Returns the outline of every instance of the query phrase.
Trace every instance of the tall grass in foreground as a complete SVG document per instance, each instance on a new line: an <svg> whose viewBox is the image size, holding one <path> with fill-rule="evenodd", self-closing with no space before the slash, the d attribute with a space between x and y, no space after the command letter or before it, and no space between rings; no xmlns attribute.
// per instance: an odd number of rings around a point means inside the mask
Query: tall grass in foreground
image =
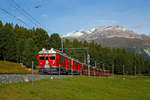
<svg viewBox="0 0 150 100"><path fill-rule="evenodd" d="M77 77L69 77L61 79L44 79L39 81L35 81L32 85L32 82L22 83L0 84L0 100L150 100L150 78L126 78L128 79L122 78L110 78L92 77L88 77L84 76L80 77L79 76Z"/></svg>

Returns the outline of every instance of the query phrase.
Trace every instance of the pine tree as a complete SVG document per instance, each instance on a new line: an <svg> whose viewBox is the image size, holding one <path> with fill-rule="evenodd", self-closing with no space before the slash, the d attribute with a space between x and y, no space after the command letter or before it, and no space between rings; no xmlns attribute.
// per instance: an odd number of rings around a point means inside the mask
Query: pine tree
<svg viewBox="0 0 150 100"><path fill-rule="evenodd" d="M35 61L36 59L36 55L37 57L38 52L37 48L33 40L34 39L28 39L25 43L23 54L23 62L27 67L31 67L32 63L32 61Z"/></svg>
<svg viewBox="0 0 150 100"><path fill-rule="evenodd" d="M1 36L0 41L0 52L1 50L0 55L1 57L0 58L4 60L6 60L15 61L16 59L14 58L16 58L15 54L16 56L16 51L15 44L16 46L15 41L15 36L13 32L9 29L5 28L1 28L0 31L0 38Z"/></svg>
<svg viewBox="0 0 150 100"><path fill-rule="evenodd" d="M6 23L4 26L6 29L13 30L13 24L11 23Z"/></svg>
<svg viewBox="0 0 150 100"><path fill-rule="evenodd" d="M48 41L48 45L49 45L48 49L53 48L59 50L60 50L61 46L61 40L60 36L56 33L55 33L51 35Z"/></svg>
<svg viewBox="0 0 150 100"><path fill-rule="evenodd" d="M0 28L4 27L3 26L3 24L1 20L0 21Z"/></svg>
<svg viewBox="0 0 150 100"><path fill-rule="evenodd" d="M22 63L22 59L24 48L24 40L22 39L18 39L16 43L16 48L17 62L18 62Z"/></svg>
<svg viewBox="0 0 150 100"><path fill-rule="evenodd" d="M7 40L8 42L6 48L7 46L6 53L6 59L10 61L16 61L16 41L14 31L13 33L10 29L9 33L10 32L8 37Z"/></svg>
<svg viewBox="0 0 150 100"><path fill-rule="evenodd" d="M37 28L32 30L33 35L33 39L35 42L35 44L38 48L40 51L42 48L46 48L47 46L47 42L49 37L48 34L44 29L40 28Z"/></svg>

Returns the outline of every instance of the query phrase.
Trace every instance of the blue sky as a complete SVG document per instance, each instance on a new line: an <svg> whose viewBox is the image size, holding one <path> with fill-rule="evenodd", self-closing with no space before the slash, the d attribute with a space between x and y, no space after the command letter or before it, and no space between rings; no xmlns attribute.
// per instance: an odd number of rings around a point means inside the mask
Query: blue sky
<svg viewBox="0 0 150 100"><path fill-rule="evenodd" d="M130 29L136 32L141 33L150 34L150 0L15 0L18 4L37 20L41 23L43 28L45 28L45 26L49 34L54 33L65 34L72 31L73 30L78 30L82 29L87 30L92 28L96 26L111 25L119 25L123 26L128 29ZM16 6L13 1L14 0L1 0L0 3L0 8L6 9L10 13L16 16L24 21L29 25L25 26L24 24L0 10L0 19L4 22L11 22L15 24L17 23L28 28L36 27L36 25L31 22L27 17L22 14L20 10L16 8ZM39 9L34 7L40 4L41 6Z"/></svg>

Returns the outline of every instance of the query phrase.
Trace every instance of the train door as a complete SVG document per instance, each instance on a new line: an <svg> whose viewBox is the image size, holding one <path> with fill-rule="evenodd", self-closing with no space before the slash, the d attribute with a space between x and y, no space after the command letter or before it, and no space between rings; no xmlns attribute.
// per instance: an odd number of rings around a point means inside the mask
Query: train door
<svg viewBox="0 0 150 100"><path fill-rule="evenodd" d="M49 68L49 66L48 55L46 55L45 58L46 61L45 68Z"/></svg>

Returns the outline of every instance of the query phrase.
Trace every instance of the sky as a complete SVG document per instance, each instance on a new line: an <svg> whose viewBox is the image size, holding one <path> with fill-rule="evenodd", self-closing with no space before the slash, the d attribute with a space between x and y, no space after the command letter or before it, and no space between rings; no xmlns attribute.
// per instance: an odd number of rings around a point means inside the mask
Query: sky
<svg viewBox="0 0 150 100"><path fill-rule="evenodd" d="M94 27L108 25L119 25L136 32L141 34L150 34L150 0L0 0L0 18L3 22L3 23L10 22L16 24L18 24L27 28L37 27L41 27L45 29L49 34L55 33L59 33L61 35L69 33L67 32L71 32L74 30L84 30L86 31ZM28 15L24 14L23 10L25 11L37 21L33 21ZM12 15L9 15L3 11L1 9L3 9ZM22 22L17 19L20 19L24 22ZM16 3L20 6L18 7L17 5L16 7ZM36 7L36 6L40 6L41 7L37 8ZM36 23L40 23L40 25L38 24Z"/></svg>

